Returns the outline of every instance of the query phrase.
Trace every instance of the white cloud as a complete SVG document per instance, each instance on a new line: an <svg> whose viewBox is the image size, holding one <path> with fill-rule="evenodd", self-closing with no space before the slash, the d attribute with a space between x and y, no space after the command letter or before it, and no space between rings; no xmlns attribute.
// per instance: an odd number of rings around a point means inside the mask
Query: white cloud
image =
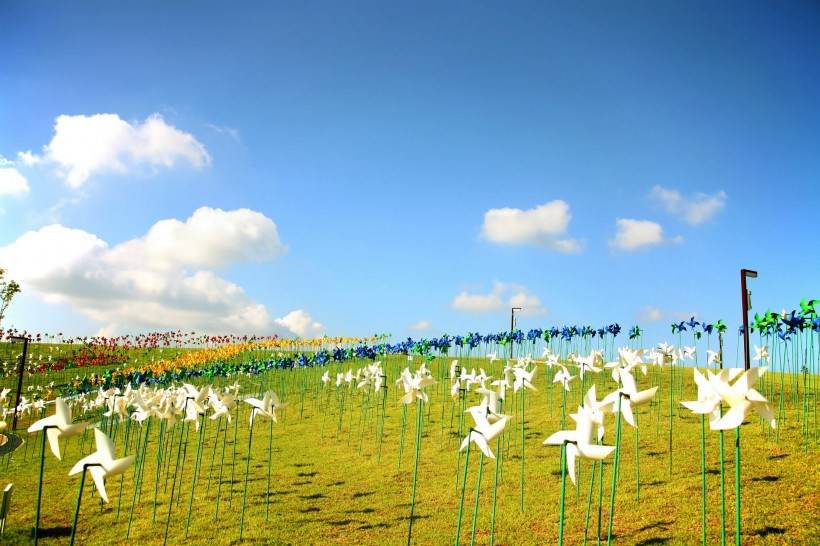
<svg viewBox="0 0 820 546"><path fill-rule="evenodd" d="M219 134L223 134L228 136L232 139L236 141L240 141L240 133L238 129L227 126L221 126L208 123L207 127L213 131Z"/></svg>
<svg viewBox="0 0 820 546"><path fill-rule="evenodd" d="M497 311L503 308L503 301L501 296L505 289L505 284L495 281L492 292L485 294L471 294L466 291L463 291L457 294L451 303L451 307L457 310L474 313L485 313Z"/></svg>
<svg viewBox="0 0 820 546"><path fill-rule="evenodd" d="M541 315L546 313L546 309L538 297L528 292L526 287L516 285L512 287L512 294L508 301L509 307L518 307L522 308L521 315Z"/></svg>
<svg viewBox="0 0 820 546"><path fill-rule="evenodd" d="M723 190L711 195L702 193L696 193L690 198L685 198L679 191L656 185L650 190L650 197L662 205L666 211L680 217L691 225L698 225L707 221L725 207L727 196Z"/></svg>
<svg viewBox="0 0 820 546"><path fill-rule="evenodd" d="M197 169L210 164L211 159L205 148L194 136L166 123L160 114L154 113L141 123L130 123L122 119L116 114L74 115L59 115L55 121L54 134L50 142L44 147L42 157L28 151L18 152L18 158L29 166L43 161L55 164L60 175L69 187L78 188L84 185L90 177L98 173L112 172L127 173L141 165L156 167L172 167L179 161L186 161Z"/></svg>
<svg viewBox="0 0 820 546"><path fill-rule="evenodd" d="M571 216L568 203L561 200L555 200L527 210L515 208L507 208L491 209L485 213L482 234L485 239L496 243L518 245L535 245L565 253L579 252L581 248L580 242L574 239L564 237L570 221Z"/></svg>
<svg viewBox="0 0 820 546"><path fill-rule="evenodd" d="M409 327L411 330L418 331L429 330L432 326L429 320L421 320L414 324Z"/></svg>
<svg viewBox="0 0 820 546"><path fill-rule="evenodd" d="M495 281L492 289L489 293L483 294L464 291L457 294L450 304L452 308L461 311L471 313L488 313L495 312L512 307L522 307L524 314L536 315L545 313L546 311L539 298L531 293L526 286Z"/></svg>
<svg viewBox="0 0 820 546"><path fill-rule="evenodd" d="M273 221L261 214L245 209L226 211L202 207L184 222L165 220L156 223L145 236L112 246L92 233L55 224L25 233L9 245L0 248L0 262L26 291L36 293L47 302L67 304L92 320L101 323L106 331L131 332L136 330L190 328L200 331L226 333L266 333L279 326L298 334L293 328L307 331L318 323L304 321L305 311L293 312L281 319L272 319L264 305L254 302L241 287L204 268L222 267L241 262L273 259L282 249Z"/></svg>
<svg viewBox="0 0 820 546"><path fill-rule="evenodd" d="M20 151L17 155L19 160L26 166L33 166L39 164L42 160L40 157L30 151Z"/></svg>
<svg viewBox="0 0 820 546"><path fill-rule="evenodd" d="M698 313L693 311L673 311L668 314L669 318L680 321L684 320L688 320L694 317L696 320L698 317Z"/></svg>
<svg viewBox="0 0 820 546"><path fill-rule="evenodd" d="M680 235L667 240L664 236L662 226L655 222L646 220L624 219L616 219L616 230L615 237L608 242L611 248L629 251L636 250L643 247L655 246L666 243L674 243L678 244L683 242L683 238Z"/></svg>
<svg viewBox="0 0 820 546"><path fill-rule="evenodd" d="M663 310L655 306L647 305L641 311L639 315L639 320L650 322L657 322L663 320L687 320L693 317L697 318L698 314L693 311L675 311Z"/></svg>
<svg viewBox="0 0 820 546"><path fill-rule="evenodd" d="M287 329L300 337L307 338L311 338L320 336L324 334L324 326L320 323L316 321L305 311L301 309L297 309L280 318L274 320L275 323Z"/></svg>
<svg viewBox="0 0 820 546"><path fill-rule="evenodd" d="M659 308L649 305L647 305L641 312L639 316L639 320L645 321L654 322L662 320L664 316L663 312Z"/></svg>
<svg viewBox="0 0 820 546"><path fill-rule="evenodd" d="M273 259L286 251L286 247L280 242L277 227L273 221L258 212L247 209L228 211L201 206L184 222L174 219L162 220L153 225L144 237L123 243L112 249L109 259L116 264L128 265L144 260L149 261L157 269L172 269L181 267L202 268L220 268L239 261L263 261Z"/></svg>
<svg viewBox="0 0 820 546"><path fill-rule="evenodd" d="M0 195L20 195L28 193L30 189L27 179L15 168L0 164ZM6 165L11 162L5 162Z"/></svg>

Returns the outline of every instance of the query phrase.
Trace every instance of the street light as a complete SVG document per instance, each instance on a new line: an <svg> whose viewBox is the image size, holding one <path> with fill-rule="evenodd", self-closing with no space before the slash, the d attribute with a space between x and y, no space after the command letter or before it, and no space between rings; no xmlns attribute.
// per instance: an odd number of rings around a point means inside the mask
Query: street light
<svg viewBox="0 0 820 546"><path fill-rule="evenodd" d="M744 346L744 366L746 370L750 369L749 340L749 335L748 312L751 307L751 291L747 289L746 278L758 278L758 272L744 268L740 270L741 292L742 313Z"/></svg>
<svg viewBox="0 0 820 546"><path fill-rule="evenodd" d="M512 359L513 345L512 339L512 335L515 330L515 311L520 311L523 309L520 307L511 307L511 313L510 334L511 336L509 354L509 358Z"/></svg>
<svg viewBox="0 0 820 546"><path fill-rule="evenodd" d="M18 379L16 393L16 403L13 415L12 431L16 430L16 428L18 417L18 409L21 399L24 370L26 363L29 338L25 337L14 336L9 338L9 341L16 342L23 342L23 348L18 365Z"/></svg>

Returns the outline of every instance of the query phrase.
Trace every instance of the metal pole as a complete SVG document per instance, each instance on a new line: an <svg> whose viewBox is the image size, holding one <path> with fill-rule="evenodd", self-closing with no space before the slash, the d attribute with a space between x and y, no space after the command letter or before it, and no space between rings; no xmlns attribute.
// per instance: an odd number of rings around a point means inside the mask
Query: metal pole
<svg viewBox="0 0 820 546"><path fill-rule="evenodd" d="M513 353L513 348L512 335L515 330L515 314L516 310L523 310L519 307L512 307L511 310L510 334L510 338L509 358L512 359Z"/></svg>
<svg viewBox="0 0 820 546"><path fill-rule="evenodd" d="M746 281L747 277L752 278L757 278L757 272L746 269L741 269L740 273L741 287L742 318L743 324L744 359L744 366L745 370L750 369L749 340L749 332L748 315L750 299L750 292L748 291Z"/></svg>
<svg viewBox="0 0 820 546"><path fill-rule="evenodd" d="M18 379L16 395L16 400L13 417L12 431L16 430L18 412L18 408L20 404L22 392L23 375L26 361L27 359L27 351L29 340L27 337L10 337L10 341L23 342L23 350L20 361L18 365Z"/></svg>

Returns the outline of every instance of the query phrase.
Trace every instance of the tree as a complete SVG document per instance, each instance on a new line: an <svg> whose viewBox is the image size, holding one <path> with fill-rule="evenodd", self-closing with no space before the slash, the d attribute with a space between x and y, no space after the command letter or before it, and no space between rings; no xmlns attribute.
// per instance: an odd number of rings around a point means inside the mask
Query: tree
<svg viewBox="0 0 820 546"><path fill-rule="evenodd" d="M19 284L15 281L10 279L6 280L5 276L6 274L6 270L0 267L0 324L2 324L2 320L8 307L15 295L21 291Z"/></svg>

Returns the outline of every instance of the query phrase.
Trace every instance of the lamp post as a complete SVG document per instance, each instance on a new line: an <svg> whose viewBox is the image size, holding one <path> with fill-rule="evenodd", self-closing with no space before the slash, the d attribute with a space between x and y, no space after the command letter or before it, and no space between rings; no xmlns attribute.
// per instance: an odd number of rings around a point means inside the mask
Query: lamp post
<svg viewBox="0 0 820 546"><path fill-rule="evenodd" d="M523 309L520 307L512 307L511 310L510 334L511 339L510 341L509 358L512 359L513 353L513 348L512 335L515 330L515 311L520 311Z"/></svg>
<svg viewBox="0 0 820 546"><path fill-rule="evenodd" d="M16 393L16 399L13 417L12 431L16 430L18 414L18 409L21 399L23 378L24 370L27 358L27 353L29 341L28 337L15 336L8 339L12 342L23 342L23 349L18 366L18 379Z"/></svg>
<svg viewBox="0 0 820 546"><path fill-rule="evenodd" d="M744 366L745 370L750 369L749 340L749 335L748 312L751 307L751 291L747 289L746 278L757 278L758 272L744 268L740 270L741 295L743 330L744 356Z"/></svg>

